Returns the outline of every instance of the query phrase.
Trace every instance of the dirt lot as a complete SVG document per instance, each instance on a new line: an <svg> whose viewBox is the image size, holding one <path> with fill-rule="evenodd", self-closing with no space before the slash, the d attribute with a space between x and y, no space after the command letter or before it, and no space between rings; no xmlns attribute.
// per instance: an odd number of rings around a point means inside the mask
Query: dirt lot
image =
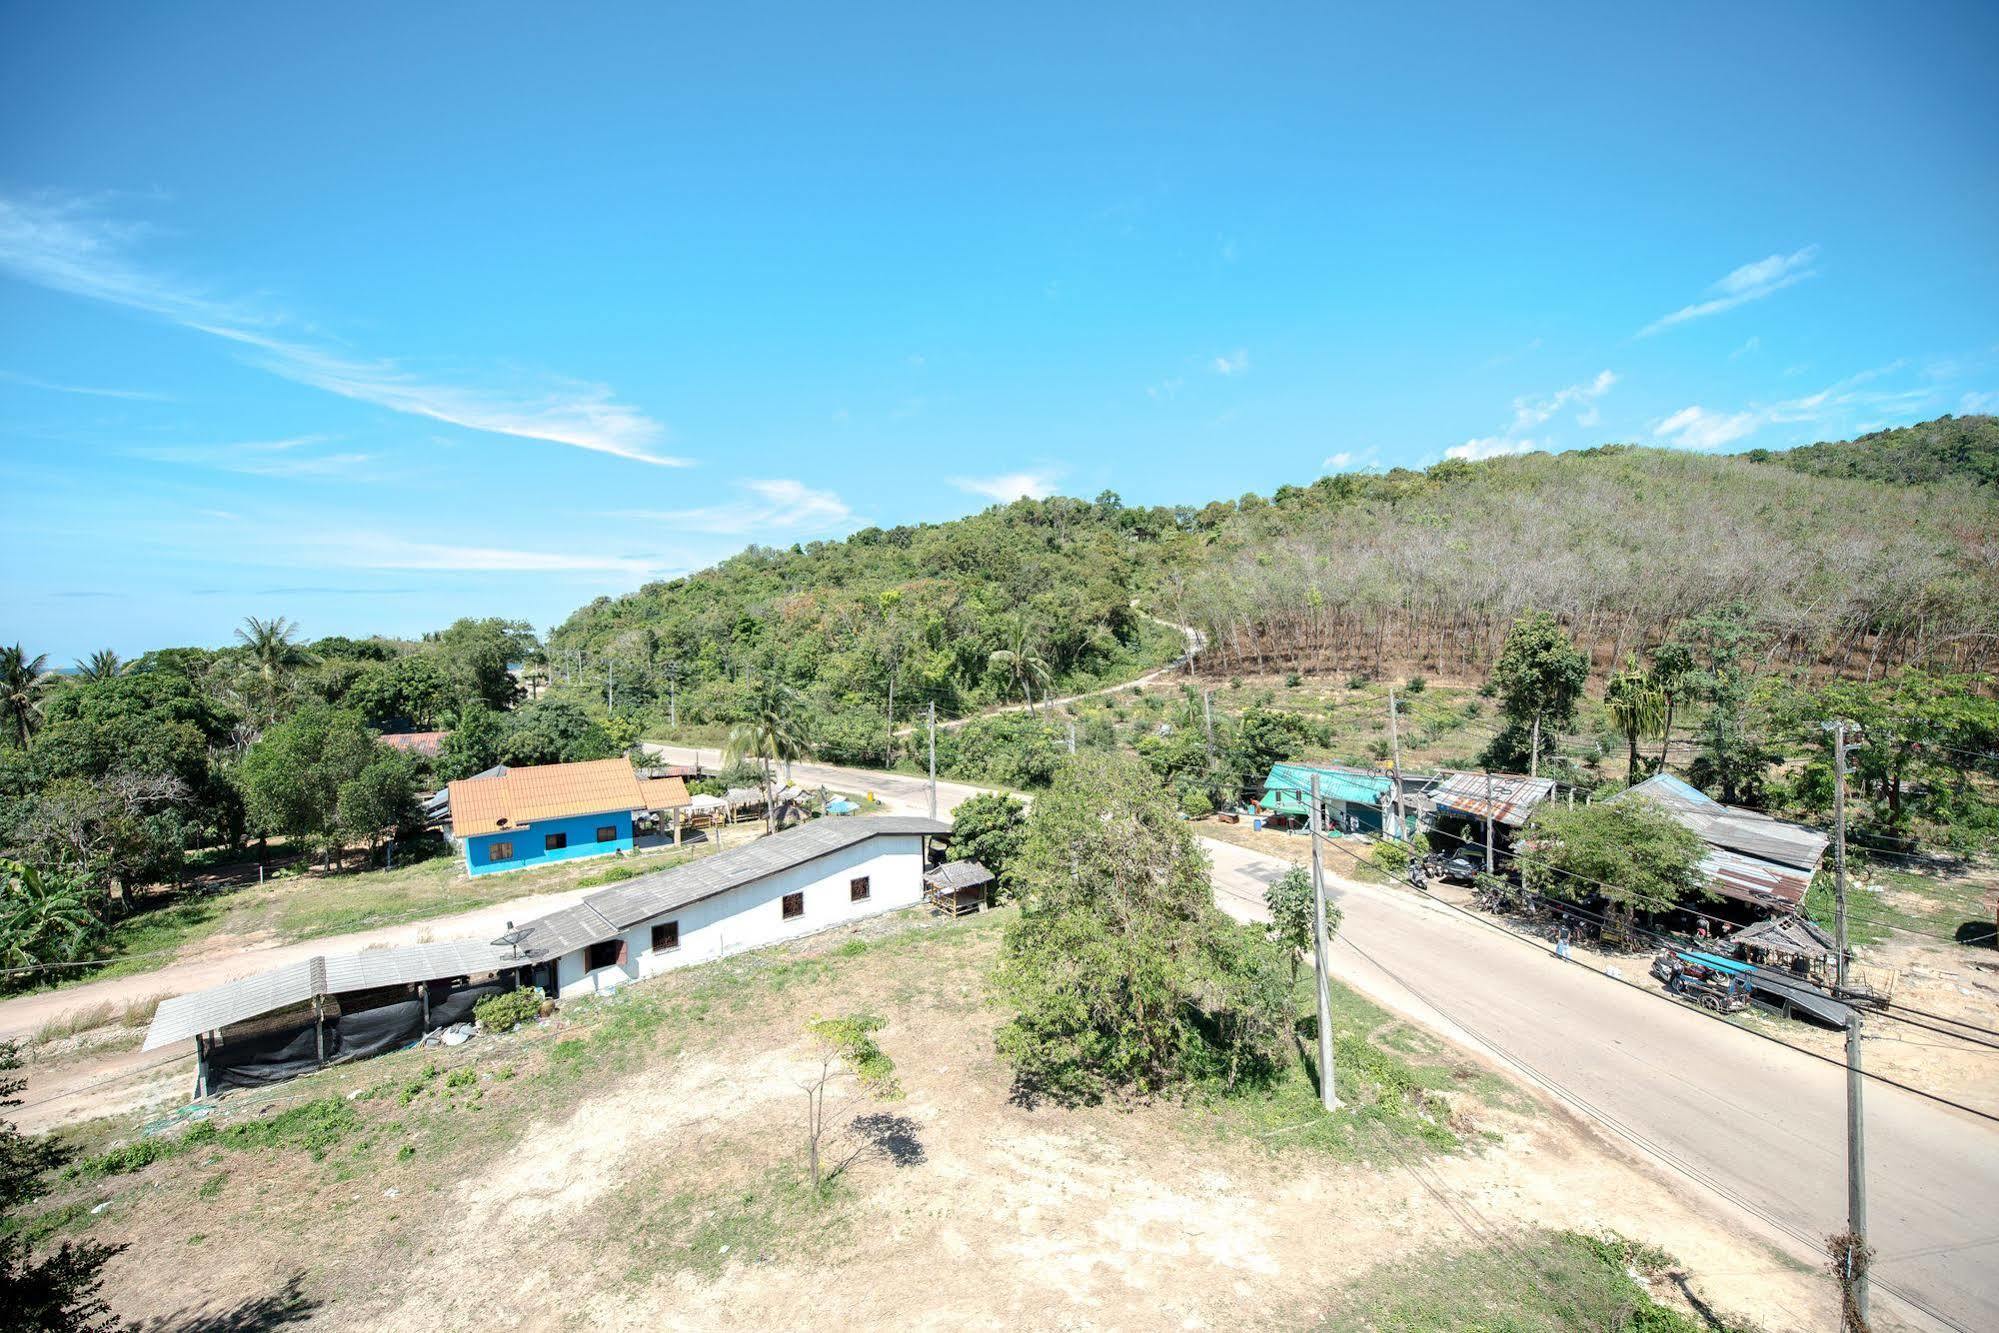
<svg viewBox="0 0 1999 1333"><path fill-rule="evenodd" d="M1372 1267L1442 1247L1471 1255L1526 1227L1612 1228L1677 1254L1703 1298L1779 1330L1826 1326L1824 1287L1770 1250L1685 1208L1677 1191L1477 1063L1349 994L1341 996L1339 1032L1372 1054L1342 1064L1342 1092L1353 1107L1331 1123L1317 1119L1303 1076L1264 1099L1073 1110L1017 1105L991 1040L998 1021L983 982L1005 913L953 927L897 919L633 986L608 1002L572 1004L552 1023L448 1051L410 1051L227 1102L196 1146L98 1160L139 1169L77 1178L44 1204L52 1235L78 1230L131 1246L110 1266L108 1290L119 1313L169 1327L196 1314L270 1319L283 1310L326 1327L359 1329L835 1326L1293 1329L1341 1310L1341 1291ZM804 1082L820 1067L804 1025L813 1015L876 1013L904 1095L883 1101L841 1086L842 1152L859 1153L823 1199L803 1179ZM93 1154L137 1137L133 1123L105 1122L78 1132Z"/></svg>

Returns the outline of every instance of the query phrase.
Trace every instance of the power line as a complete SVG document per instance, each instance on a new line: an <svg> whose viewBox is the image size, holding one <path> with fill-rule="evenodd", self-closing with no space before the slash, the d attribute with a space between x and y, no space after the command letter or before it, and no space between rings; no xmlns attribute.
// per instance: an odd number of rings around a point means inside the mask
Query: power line
<svg viewBox="0 0 1999 1333"><path fill-rule="evenodd" d="M1677 1009L1717 1022L1814 1059L1844 1069L1845 1062L1784 1040L1772 1034L1731 1023L1723 1016L1695 1007L1681 1004L1670 997L1639 985L1620 975L1614 976L1599 969L1589 968L1594 972L1640 993L1673 1005ZM1870 1071L1865 1075L1868 1079L1896 1088L1994 1123L1999 1123L1999 1114L1979 1109L1932 1092ZM1441 898L1431 896L1430 900L1490 929L1519 938L1526 938L1521 933ZM1359 856L1335 842L1333 847L1360 861ZM1394 877L1384 876L1393 887L1403 887Z"/></svg>

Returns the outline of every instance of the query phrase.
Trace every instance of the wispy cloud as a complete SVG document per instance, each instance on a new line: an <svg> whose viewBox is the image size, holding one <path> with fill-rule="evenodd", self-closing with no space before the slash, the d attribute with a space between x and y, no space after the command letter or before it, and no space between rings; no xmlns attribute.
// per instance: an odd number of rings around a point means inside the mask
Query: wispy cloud
<svg viewBox="0 0 1999 1333"><path fill-rule="evenodd" d="M1745 356L1753 354L1760 350L1760 336L1752 336L1729 354L1731 361Z"/></svg>
<svg viewBox="0 0 1999 1333"><path fill-rule="evenodd" d="M1519 455L1535 452L1543 446L1531 438L1516 438L1505 436L1490 436L1473 438L1446 450L1446 458L1455 460L1476 461L1499 457Z"/></svg>
<svg viewBox="0 0 1999 1333"><path fill-rule="evenodd" d="M951 477L951 485L967 493L984 496L1000 503L1007 503L1023 497L1036 499L1045 498L1055 493L1057 485L1057 475L1051 471L1020 471L985 477Z"/></svg>
<svg viewBox="0 0 1999 1333"><path fill-rule="evenodd" d="M1446 458L1470 461L1529 453L1553 447L1553 440L1528 438L1527 433L1547 423L1566 410L1574 409L1576 424L1586 427L1596 425L1600 419L1598 403L1620 380L1615 372L1605 368L1590 380L1567 386L1549 394L1517 396L1512 402L1513 416L1506 428L1495 435L1473 438L1446 450Z"/></svg>
<svg viewBox="0 0 1999 1333"><path fill-rule="evenodd" d="M1155 400L1169 400L1176 397L1183 385L1183 380L1178 377L1170 377L1146 388L1146 395Z"/></svg>
<svg viewBox="0 0 1999 1333"><path fill-rule="evenodd" d="M367 569L446 572L616 573L643 579L659 567L656 562L640 557L526 550L420 542L382 533L364 531L326 543L326 563Z"/></svg>
<svg viewBox="0 0 1999 1333"><path fill-rule="evenodd" d="M360 479L376 456L356 452L334 453L317 452L317 447L330 441L330 436L304 435L282 439L184 446L159 446L130 450L133 456L153 461L277 479Z"/></svg>
<svg viewBox="0 0 1999 1333"><path fill-rule="evenodd" d="M1239 348L1235 352L1215 356L1210 363L1210 367L1215 373L1225 376L1231 376L1244 373L1249 369L1250 360L1248 350Z"/></svg>
<svg viewBox="0 0 1999 1333"><path fill-rule="evenodd" d="M395 361L339 354L290 332L291 320L255 304L225 301L177 279L149 271L132 260L131 252L146 229L102 216L91 200L39 196L0 199L0 269L37 285L143 312L246 348L251 362L285 378L381 407L486 432L565 445L656 465L683 466L689 461L655 452L666 428L641 411L617 401L611 389L600 383L559 380L525 393L446 383L411 372Z"/></svg>
<svg viewBox="0 0 1999 1333"><path fill-rule="evenodd" d="M48 381L12 371L0 370L0 380L41 390L65 394L137 401L169 401L166 395L145 391L66 384Z"/></svg>
<svg viewBox="0 0 1999 1333"><path fill-rule="evenodd" d="M662 522L687 530L723 535L738 536L770 531L821 531L833 528L852 519L852 509L834 492L812 489L791 478L747 481L742 485L754 498L702 507L661 511L619 511L618 516Z"/></svg>
<svg viewBox="0 0 1999 1333"><path fill-rule="evenodd" d="M1931 408L1943 390L1934 384L1900 388L1869 386L1906 368L1900 361L1851 375L1815 393L1731 411L1713 411L1695 403L1671 414L1652 427L1655 440L1665 445L1696 450L1714 450L1747 437L1770 425L1819 423L1848 424L1855 430L1887 413L1889 417Z"/></svg>
<svg viewBox="0 0 1999 1333"><path fill-rule="evenodd" d="M1372 446L1362 451L1345 450L1334 453L1322 460L1321 471L1327 473L1336 473L1350 471L1370 471L1379 469L1378 447Z"/></svg>
<svg viewBox="0 0 1999 1333"><path fill-rule="evenodd" d="M1639 331L1638 337L1647 337L1673 326L1726 311L1763 298L1815 275L1817 270L1811 267L1820 251L1815 244L1787 255L1774 255L1740 266L1708 288L1705 299L1683 307L1653 322Z"/></svg>
<svg viewBox="0 0 1999 1333"><path fill-rule="evenodd" d="M1975 391L1965 393L1960 400L1960 412L1970 414L1999 413L1999 391Z"/></svg>

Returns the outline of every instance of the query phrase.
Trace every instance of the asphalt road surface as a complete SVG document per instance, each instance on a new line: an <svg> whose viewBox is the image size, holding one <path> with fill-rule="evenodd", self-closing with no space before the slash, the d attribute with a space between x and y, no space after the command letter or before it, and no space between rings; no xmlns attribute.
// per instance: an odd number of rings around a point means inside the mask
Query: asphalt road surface
<svg viewBox="0 0 1999 1333"><path fill-rule="evenodd" d="M1708 1017L1663 996L1634 964L1631 986L1553 957L1550 951L1407 889L1339 876L1351 863L1334 851L1326 859L1344 919L1329 967L1340 979L1541 1087L1617 1142L1682 1179L1687 1208L1712 1211L1816 1267L1824 1237L1845 1229L1845 1076L1842 1069ZM1916 1327L1999 1330L1999 1126L1871 1081L1865 1091L1871 1241L1877 1250L1874 1313ZM1262 891L1289 863L1205 838L1220 907L1244 919L1262 918ZM918 777L798 763L795 781L875 795L897 813L927 813L928 783ZM957 783L939 783L939 815L981 788ZM692 762L694 751L654 747L675 762Z"/></svg>

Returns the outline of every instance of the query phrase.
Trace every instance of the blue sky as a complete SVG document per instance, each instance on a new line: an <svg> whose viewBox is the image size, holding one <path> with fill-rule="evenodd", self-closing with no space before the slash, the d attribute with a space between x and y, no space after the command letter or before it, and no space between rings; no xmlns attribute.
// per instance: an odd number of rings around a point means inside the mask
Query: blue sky
<svg viewBox="0 0 1999 1333"><path fill-rule="evenodd" d="M6 4L0 13L0 635L65 662L94 649L223 642L244 614L293 616L311 633L415 633L469 613L556 623L575 607L739 550L964 513L1017 494L1120 492L1129 502L1203 502L1335 471L1624 440L1703 450L1777 447L1999 403L1999 99L1989 92L1999 13L1992 5L1773 5L1396 7L1002 6L969 18L936 7L376 6Z"/></svg>

